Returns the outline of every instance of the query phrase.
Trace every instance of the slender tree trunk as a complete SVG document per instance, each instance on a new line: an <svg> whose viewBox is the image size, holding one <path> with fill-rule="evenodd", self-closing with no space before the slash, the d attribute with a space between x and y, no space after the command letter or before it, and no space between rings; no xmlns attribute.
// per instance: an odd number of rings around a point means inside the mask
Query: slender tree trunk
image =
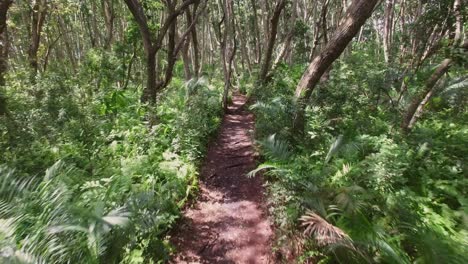
<svg viewBox="0 0 468 264"><path fill-rule="evenodd" d="M446 74L453 64L453 58L445 58L427 81L425 87L423 91L413 99L406 112L402 122L401 127L404 133L409 133L412 129L417 121L422 115L424 107L429 101L435 92L437 88L437 84L442 77ZM455 34L453 42L456 47L461 47L462 51L466 53L468 50L468 39L461 45L459 45L462 39L462 30L463 24L461 12L462 9L461 0L455 0L454 5L454 13L456 18L455 27Z"/></svg>
<svg viewBox="0 0 468 264"><path fill-rule="evenodd" d="M296 9L297 11L297 6L298 2L293 0L291 14L288 23L285 23L285 27L287 27L288 32L286 36L286 38L280 51L276 59L275 58L273 69L275 69L281 60L286 60L286 58L292 54L292 49L293 41L295 34L295 27L297 16Z"/></svg>
<svg viewBox="0 0 468 264"><path fill-rule="evenodd" d="M256 0L251 0L253 16L253 28L255 32L254 39L255 43L256 59L256 63L258 64L261 62L262 58L262 47L260 41L260 31L258 17L257 13L258 11Z"/></svg>
<svg viewBox="0 0 468 264"><path fill-rule="evenodd" d="M394 0L386 0L385 12L384 17L383 44L384 54L384 58L386 63L389 63L391 59L391 52L390 48L391 44L391 38L393 27L393 18L394 14L393 10Z"/></svg>
<svg viewBox="0 0 468 264"><path fill-rule="evenodd" d="M47 12L47 0L36 0L34 4L31 13L32 18L31 31L31 40L28 53L29 57L29 63L32 70L31 75L31 81L34 82L36 75L38 71L38 57L37 55L39 48L41 38L42 30L45 20Z"/></svg>
<svg viewBox="0 0 468 264"><path fill-rule="evenodd" d="M427 103L434 93L437 84L440 79L449 69L452 65L452 59L445 59L434 72L426 83L424 91L412 101L406 112L401 126L404 132L407 133L411 130L419 117L421 116L423 108Z"/></svg>
<svg viewBox="0 0 468 264"><path fill-rule="evenodd" d="M192 52L193 56L193 73L195 77L198 77L200 73L200 54L198 36L197 32L197 28L198 27L194 26L191 31ZM187 11L187 22L189 26L193 23L193 17L197 12L198 7L198 3L195 3L193 8L193 12L190 11L190 7Z"/></svg>
<svg viewBox="0 0 468 264"><path fill-rule="evenodd" d="M262 83L266 83L267 76L270 69L270 65L271 63L274 46L276 39L278 26L282 10L286 7L286 0L279 0L276 5L275 10L271 19L268 38L264 59L261 70L260 74L259 79Z"/></svg>
<svg viewBox="0 0 468 264"><path fill-rule="evenodd" d="M0 86L5 86L5 74L7 70L8 50L8 44L9 42L7 36L7 14L10 7L14 0L2 0L0 3Z"/></svg>
<svg viewBox="0 0 468 264"><path fill-rule="evenodd" d="M327 18L328 8L330 0L324 0L320 13L320 18L318 22L316 23L316 27L314 33L314 38L313 47L310 58L313 59L315 56L317 51L320 44L320 39L322 38L324 39L322 47L324 47L328 42ZM322 35L319 33L322 32Z"/></svg>
<svg viewBox="0 0 468 264"><path fill-rule="evenodd" d="M98 47L100 47L102 42L102 35L100 30L98 30L99 27L97 19L97 16L93 14L98 14L96 3L98 1L92 0L90 4L91 6L91 14L88 18L91 22L92 26L92 30L91 34L93 34L95 38L96 43L94 44Z"/></svg>
<svg viewBox="0 0 468 264"><path fill-rule="evenodd" d="M125 82L122 89L125 90L127 89L129 83L131 78L132 68L134 62L136 58L136 48L134 43L133 48L133 53L127 66L127 72L125 80Z"/></svg>
<svg viewBox="0 0 468 264"><path fill-rule="evenodd" d="M223 102L223 106L225 113L228 109L228 97L229 91L232 85L231 83L232 73L232 65L235 55L237 47L235 37L235 23L233 5L233 0L223 0L223 17L221 21L218 25L219 34L221 38L220 42L222 65L223 63L224 81ZM224 32L221 33L221 26L224 22Z"/></svg>
<svg viewBox="0 0 468 264"><path fill-rule="evenodd" d="M76 60L72 46L72 42L70 38L68 30L64 21L62 17L60 15L58 18L58 27L59 31L63 36L63 41L72 69L72 70L75 74L77 70L77 64Z"/></svg>
<svg viewBox="0 0 468 264"><path fill-rule="evenodd" d="M319 82L321 77L332 64L342 53L353 38L359 31L361 27L371 15L379 0L354 0L352 4L348 7L347 13L336 30L330 41L321 52L311 63L303 75L296 89L295 96L299 106L298 114L294 118L294 128L297 132L302 133L304 129L304 118L305 104L310 98L315 87Z"/></svg>
<svg viewBox="0 0 468 264"><path fill-rule="evenodd" d="M7 64L8 56L8 43L9 43L7 35L7 15L9 8L13 1L11 0L2 0L0 3L0 116L7 115L8 111L7 112L6 98L3 92L3 88L5 85L5 75L7 70L8 62Z"/></svg>
<svg viewBox="0 0 468 264"><path fill-rule="evenodd" d="M114 9L114 0L101 0L101 3L104 15L104 19L106 28L105 48L108 49L111 47L114 37L114 22L115 18Z"/></svg>
<svg viewBox="0 0 468 264"><path fill-rule="evenodd" d="M155 37L153 39L142 4L137 0L124 0L126 4L133 16L139 28L146 57L147 75L147 83L141 98L142 102L146 102L155 103L157 94L160 90L166 87L172 78L172 71L177 53L175 50L179 51L181 47L175 48L175 33L176 28L175 24L178 16L193 4L199 2L199 0L186 0L176 7L177 1L169 0L166 1L166 5L167 15L161 23L161 27ZM165 78L161 81L157 81L158 75L156 71L156 57L163 44L164 39L167 34L169 34L169 38L167 51L168 65L165 72ZM181 41L185 41L186 35L185 33ZM191 26L195 26L193 22Z"/></svg>
<svg viewBox="0 0 468 264"><path fill-rule="evenodd" d="M182 48L181 49L181 54L183 62L184 69L184 73L186 81L192 79L192 68L191 70L192 61L189 54L190 42L186 40ZM179 32L179 40L181 34Z"/></svg>

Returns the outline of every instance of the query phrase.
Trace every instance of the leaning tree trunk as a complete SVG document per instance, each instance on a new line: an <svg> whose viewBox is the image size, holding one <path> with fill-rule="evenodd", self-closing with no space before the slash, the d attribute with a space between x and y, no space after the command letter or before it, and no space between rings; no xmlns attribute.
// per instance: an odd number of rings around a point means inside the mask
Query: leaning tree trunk
<svg viewBox="0 0 468 264"><path fill-rule="evenodd" d="M296 89L295 96L299 106L299 108L294 119L293 127L296 132L302 133L304 129L304 118L305 104L309 99L314 89L320 80L321 77L331 65L342 53L353 38L359 31L361 27L371 15L375 7L379 0L355 0L348 9L347 13L336 30L333 36L325 47L318 56L315 57L303 75Z"/></svg>
<svg viewBox="0 0 468 264"><path fill-rule="evenodd" d="M280 17L282 11L286 5L286 0L279 0L276 5L274 13L271 19L267 45L264 58L264 62L263 62L259 78L260 82L265 83L267 78L267 76L269 71L272 58L273 50L276 39L278 26Z"/></svg>
<svg viewBox="0 0 468 264"><path fill-rule="evenodd" d="M427 81L425 85L425 89L419 94L415 97L407 109L402 122L401 127L404 133L409 133L412 129L417 121L421 117L424 108L431 98L436 91L437 87L437 84L444 74L445 75L453 64L453 58L445 58L442 62ZM461 12L461 0L455 0L454 5L454 11L456 19L455 24L455 36L453 40L453 46L462 48L462 52L468 52L468 39L461 45L460 44L462 37L462 32L463 24Z"/></svg>

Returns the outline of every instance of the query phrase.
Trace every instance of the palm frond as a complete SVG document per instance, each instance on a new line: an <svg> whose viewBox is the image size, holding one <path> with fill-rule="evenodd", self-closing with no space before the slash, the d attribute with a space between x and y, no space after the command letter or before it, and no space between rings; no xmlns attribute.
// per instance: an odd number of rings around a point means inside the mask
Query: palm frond
<svg viewBox="0 0 468 264"><path fill-rule="evenodd" d="M205 87L207 85L207 81L205 77L201 77L199 78L193 78L189 80L185 83L186 96L186 100L188 100L191 96L192 95L196 93L201 87Z"/></svg>
<svg viewBox="0 0 468 264"><path fill-rule="evenodd" d="M344 187L339 189L335 199L336 202L341 209L350 214L352 214L358 211L364 207L365 203L358 199L358 195L364 192L365 190L361 187L356 185L352 185L354 186Z"/></svg>
<svg viewBox="0 0 468 264"><path fill-rule="evenodd" d="M341 229L329 223L319 215L309 210L300 218L303 228L305 226L304 235L309 236L313 236L315 240L319 246L329 246L335 244L342 244L351 245L352 241L350 237Z"/></svg>
<svg viewBox="0 0 468 264"><path fill-rule="evenodd" d="M442 96L452 96L458 93L461 93L466 92L466 88L468 87L468 77L463 77L465 78L460 78L455 80L450 83L441 93Z"/></svg>
<svg viewBox="0 0 468 264"><path fill-rule="evenodd" d="M342 145L343 141L343 135L339 135L331 145L325 159L325 163L328 163L331 159L339 150Z"/></svg>
<svg viewBox="0 0 468 264"><path fill-rule="evenodd" d="M289 159L292 155L292 153L289 149L289 146L287 142L276 138L276 134L273 134L263 140L259 141L260 146L263 148L265 155L274 160L285 161Z"/></svg>
<svg viewBox="0 0 468 264"><path fill-rule="evenodd" d="M282 171L280 170L279 170L277 165L273 164L271 164L265 163L260 165L255 169L247 173L247 177L251 178L256 176L260 171L265 170Z"/></svg>

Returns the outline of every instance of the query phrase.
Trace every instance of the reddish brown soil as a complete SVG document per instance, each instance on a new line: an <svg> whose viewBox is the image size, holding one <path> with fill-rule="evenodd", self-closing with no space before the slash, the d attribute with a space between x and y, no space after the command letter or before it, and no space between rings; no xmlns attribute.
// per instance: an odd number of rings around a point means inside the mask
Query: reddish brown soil
<svg viewBox="0 0 468 264"><path fill-rule="evenodd" d="M244 109L246 98L240 95L233 96L233 102L224 118L217 140L211 146L201 170L200 189L200 195L194 205L183 213L183 217L172 239L177 251L170 263L268 263L271 249L272 231L267 215L263 192L263 181L261 177L250 178L246 177L247 173L255 168L255 152L252 142L251 134L253 130L254 122L254 116Z"/></svg>

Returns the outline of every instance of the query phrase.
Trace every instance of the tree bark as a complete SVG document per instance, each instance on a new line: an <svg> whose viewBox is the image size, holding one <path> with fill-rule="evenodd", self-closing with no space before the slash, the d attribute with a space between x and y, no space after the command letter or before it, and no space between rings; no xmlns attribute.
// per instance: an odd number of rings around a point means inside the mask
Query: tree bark
<svg viewBox="0 0 468 264"><path fill-rule="evenodd" d="M57 20L58 24L58 30L62 35L63 33L63 42L65 46L66 51L69 58L70 63L72 67L72 70L75 74L77 70L77 64L75 56L73 50L72 46L72 42L69 35L69 30L67 29L65 21L64 22L63 17L59 16Z"/></svg>
<svg viewBox="0 0 468 264"><path fill-rule="evenodd" d="M217 26L218 31L217 35L219 36L220 40L220 50L223 69L224 77L224 83L223 98L222 102L225 113L228 109L228 97L229 91L232 85L231 83L232 71L232 64L236 53L237 47L235 36L235 20L233 10L233 0L223 0L223 5L222 9L223 15L221 20ZM224 32L222 32L221 27L222 24L224 24Z"/></svg>
<svg viewBox="0 0 468 264"><path fill-rule="evenodd" d="M265 83L267 78L268 73L270 69L270 66L272 58L273 50L276 39L278 26L281 13L286 5L286 0L279 0L276 5L275 10L271 19L270 24L268 39L264 59L261 70L259 78L260 82Z"/></svg>
<svg viewBox="0 0 468 264"><path fill-rule="evenodd" d="M445 59L438 67L426 83L424 91L412 101L406 112L401 126L404 132L406 133L410 132L417 120L421 115L424 107L435 92L436 85L440 79L449 69L452 65L452 59Z"/></svg>
<svg viewBox="0 0 468 264"><path fill-rule="evenodd" d="M386 2L384 18L383 43L384 55L385 62L388 63L391 61L391 49L390 51L391 42L392 36L391 38L393 27L393 14L394 14L393 10L394 0L386 0Z"/></svg>
<svg viewBox="0 0 468 264"><path fill-rule="evenodd" d="M260 42L260 31L258 18L257 11L258 10L256 0L251 0L253 16L253 28L255 33L254 36L255 46L256 58L256 62L258 65L261 61L262 57L262 46Z"/></svg>
<svg viewBox="0 0 468 264"><path fill-rule="evenodd" d="M5 85L5 75L7 70L8 64L7 62L8 58L8 49L7 26L7 14L10 7L13 1L11 0L2 0L0 3L0 116L7 115L8 111L7 112L6 98L3 92L3 88Z"/></svg>
<svg viewBox="0 0 468 264"><path fill-rule="evenodd" d="M318 48L320 43L320 39L322 38L324 39L322 47L326 45L328 43L327 24L327 18L328 8L330 0L324 0L320 13L320 18L318 22L316 23L316 27L314 37L313 49L310 55L312 60L315 56ZM322 35L319 33L322 32Z"/></svg>
<svg viewBox="0 0 468 264"><path fill-rule="evenodd" d="M197 28L198 27L194 26L191 31L192 55L193 53L193 73L195 77L198 77L200 73L200 55L199 44L198 39ZM198 4L199 3L195 3L193 6L193 12L190 11L190 7L187 11L187 22L190 26L193 22L193 16L197 14Z"/></svg>
<svg viewBox="0 0 468 264"><path fill-rule="evenodd" d="M184 72L185 80L188 81L193 78L192 73L192 68L191 70L192 61L189 53L190 43L189 41L185 41L181 49L181 55L183 63L184 68ZM181 38L181 34L179 31L179 38L178 36L179 40Z"/></svg>
<svg viewBox="0 0 468 264"><path fill-rule="evenodd" d="M302 133L304 129L304 118L305 104L309 99L315 87L319 82L321 77L331 65L342 53L353 38L359 31L361 27L371 15L379 0L355 0L348 9L346 14L330 41L321 52L311 63L303 75L296 89L295 96L296 99L299 104L299 109L297 114L294 118L294 129L298 132Z"/></svg>
<svg viewBox="0 0 468 264"><path fill-rule="evenodd" d="M108 49L111 47L114 36L114 21L115 17L114 10L114 0L101 0L101 3L104 15L104 19L106 28L105 48Z"/></svg>
<svg viewBox="0 0 468 264"><path fill-rule="evenodd" d="M413 99L407 110L405 114L402 122L401 127L404 133L409 133L412 129L417 121L422 115L424 107L429 101L435 92L437 88L437 84L442 77L446 74L453 64L453 58L445 58L441 63L436 69L429 79L428 79L422 92ZM463 24L461 12L461 0L455 0L454 5L454 13L456 18L455 27L455 36L453 42L455 45L455 47L460 47L463 53L468 51L468 39L461 45L458 44L461 42L462 36L462 30Z"/></svg>
<svg viewBox="0 0 468 264"><path fill-rule="evenodd" d="M3 0L1 1L0 2L0 86L4 86L5 84L5 74L7 70L8 50L7 26L7 14L10 7L13 2L13 0Z"/></svg>
<svg viewBox="0 0 468 264"><path fill-rule="evenodd" d="M32 70L31 75L31 81L34 82L36 76L38 71L38 59L37 55L40 43L41 38L42 30L45 20L47 12L47 0L35 0L31 13L32 18L31 31L31 40L28 53L29 57L29 63Z"/></svg>
<svg viewBox="0 0 468 264"><path fill-rule="evenodd" d="M137 0L124 0L126 4L133 16L138 26L141 35L146 58L147 74L147 82L141 98L141 102L146 102L155 103L158 91L167 86L168 82L172 77L172 73L168 73L166 69L165 80L157 83L156 62L156 55L162 47L164 38L170 30L170 38L175 37L175 28L174 24L178 16L184 12L191 5L200 1L198 0L186 0L180 4L177 8L175 7L176 3L171 0L166 1L166 7L168 14L161 25L161 27L153 40L152 36L142 4ZM168 68L173 68L173 59L172 57L177 55L172 52L175 44L169 40L169 48L172 51L168 51Z"/></svg>

